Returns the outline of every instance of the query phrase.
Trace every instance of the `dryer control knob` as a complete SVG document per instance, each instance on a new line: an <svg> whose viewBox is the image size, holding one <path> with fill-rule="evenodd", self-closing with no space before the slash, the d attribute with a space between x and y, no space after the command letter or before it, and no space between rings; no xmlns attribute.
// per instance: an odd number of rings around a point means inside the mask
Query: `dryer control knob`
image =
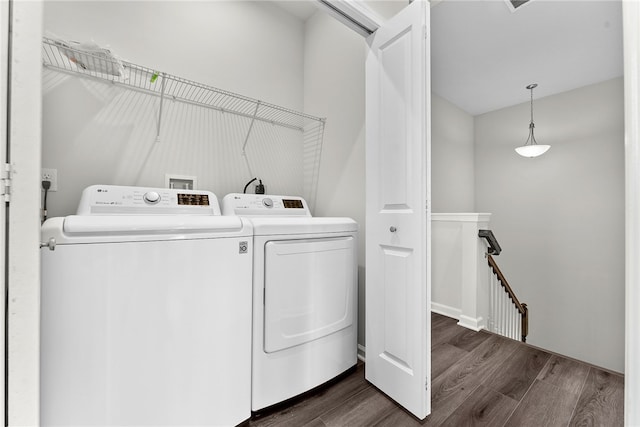
<svg viewBox="0 0 640 427"><path fill-rule="evenodd" d="M145 193L143 197L144 201L149 204L156 204L161 201L161 197L159 193L154 191L150 191L150 192Z"/></svg>
<svg viewBox="0 0 640 427"><path fill-rule="evenodd" d="M272 199L270 198L264 198L262 201L263 205L267 208L273 208L274 204Z"/></svg>

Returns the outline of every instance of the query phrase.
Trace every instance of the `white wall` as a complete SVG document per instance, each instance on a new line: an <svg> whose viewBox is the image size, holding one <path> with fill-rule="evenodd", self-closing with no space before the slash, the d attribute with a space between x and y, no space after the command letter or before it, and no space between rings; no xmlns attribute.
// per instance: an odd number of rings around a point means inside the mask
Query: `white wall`
<svg viewBox="0 0 640 427"><path fill-rule="evenodd" d="M362 3L376 14L383 20L387 20L393 17L401 10L409 4L411 0L364 0Z"/></svg>
<svg viewBox="0 0 640 427"><path fill-rule="evenodd" d="M109 45L114 53L131 62L156 68L165 72L297 110L302 110L303 25L301 21L269 2L263 1L177 1L65 1L47 0L44 9L44 29L62 37L80 41L92 40L101 45Z"/></svg>
<svg viewBox="0 0 640 427"><path fill-rule="evenodd" d="M432 184L432 212L474 212L474 120L472 116L436 94L432 93L431 103L432 107L432 125L431 129L432 139L432 166L431 170Z"/></svg>
<svg viewBox="0 0 640 427"><path fill-rule="evenodd" d="M475 330L486 327L489 314L489 305L488 268L486 259L487 245L486 240L477 238L479 230L488 228L491 215L484 213L432 213L432 293L431 311L450 317L459 319L459 325Z"/></svg>
<svg viewBox="0 0 640 427"><path fill-rule="evenodd" d="M159 99L113 86L45 70L43 88L43 167L58 169L58 192L48 194L49 217L74 214L82 188L94 184L164 186L165 173L197 176L200 189L212 190L220 197L229 192L239 192L254 175L264 178L268 193L302 194L302 135L269 124L259 123L254 129L247 150L252 172L247 169L240 151L250 123L248 119L171 101L164 102L160 142L155 141ZM223 1L201 2L169 1L158 2L116 1L68 2L46 1L44 12L44 29L66 39L95 42L103 46L107 45L121 58L184 78L297 110L303 109L304 26L301 21L269 2Z"/></svg>
<svg viewBox="0 0 640 427"><path fill-rule="evenodd" d="M355 219L359 225L358 263L359 267L359 324L358 343L364 344L364 289L365 183L364 121L365 107L364 74L365 39L325 13L317 12L307 21L305 36L305 97L304 110L309 114L325 116L327 120L323 146L316 210L317 216L346 216Z"/></svg>
<svg viewBox="0 0 640 427"><path fill-rule="evenodd" d="M537 142L551 144L550 152L536 159L521 158L512 150L524 142L528 134L529 102L475 117L476 210L493 213L491 225L504 251L496 260L520 299L529 305L530 323L528 343L620 372L624 371L624 177L623 82L620 78L534 101Z"/></svg>

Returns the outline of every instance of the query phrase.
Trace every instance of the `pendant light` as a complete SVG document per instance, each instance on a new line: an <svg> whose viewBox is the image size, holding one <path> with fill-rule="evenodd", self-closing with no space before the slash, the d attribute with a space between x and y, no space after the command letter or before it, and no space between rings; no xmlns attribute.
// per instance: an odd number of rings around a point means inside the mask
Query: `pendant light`
<svg viewBox="0 0 640 427"><path fill-rule="evenodd" d="M534 134L533 106L533 89L537 87L537 84L534 83L527 86L526 89L530 90L531 94L531 121L529 127L529 135L524 145L515 148L515 151L521 156L530 158L537 157L545 153L550 147L550 145L539 145L536 140Z"/></svg>

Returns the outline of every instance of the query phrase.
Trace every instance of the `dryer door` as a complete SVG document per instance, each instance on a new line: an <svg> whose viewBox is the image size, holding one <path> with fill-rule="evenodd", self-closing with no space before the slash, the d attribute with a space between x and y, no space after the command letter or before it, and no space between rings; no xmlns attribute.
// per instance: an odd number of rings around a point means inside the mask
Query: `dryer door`
<svg viewBox="0 0 640 427"><path fill-rule="evenodd" d="M314 340L348 327L353 324L356 318L354 301L357 283L356 239L352 236L334 238L270 241L265 244L265 263L264 352L271 353Z"/></svg>

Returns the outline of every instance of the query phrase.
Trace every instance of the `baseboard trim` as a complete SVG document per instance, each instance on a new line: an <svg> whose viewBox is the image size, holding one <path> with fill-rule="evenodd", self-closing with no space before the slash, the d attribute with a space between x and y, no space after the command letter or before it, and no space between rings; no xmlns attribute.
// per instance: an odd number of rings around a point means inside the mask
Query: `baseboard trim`
<svg viewBox="0 0 640 427"><path fill-rule="evenodd" d="M362 361L362 362L366 362L366 349L364 345L358 344L357 347L357 355L358 359Z"/></svg>
<svg viewBox="0 0 640 427"><path fill-rule="evenodd" d="M461 310L459 309L435 302L431 302L431 311L444 316L456 319L460 319L461 315Z"/></svg>
<svg viewBox="0 0 640 427"><path fill-rule="evenodd" d="M482 317L476 318L472 318L464 315L460 315L458 325L475 331L477 332L483 329L485 329L484 320Z"/></svg>

